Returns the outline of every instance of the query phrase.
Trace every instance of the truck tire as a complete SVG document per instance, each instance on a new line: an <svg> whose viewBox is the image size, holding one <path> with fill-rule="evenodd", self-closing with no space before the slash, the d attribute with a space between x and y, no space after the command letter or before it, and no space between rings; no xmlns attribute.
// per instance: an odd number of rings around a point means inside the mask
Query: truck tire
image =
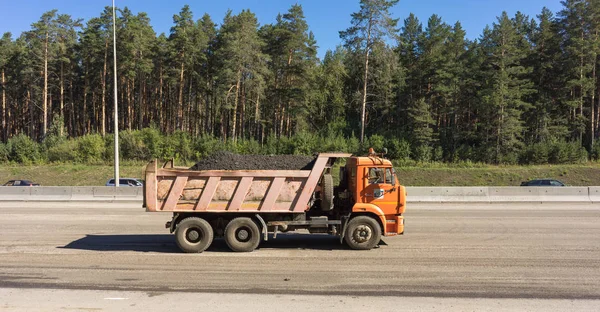
<svg viewBox="0 0 600 312"><path fill-rule="evenodd" d="M369 250L375 247L379 242L381 238L381 228L378 222L371 217L365 216L357 216L349 221L344 237L346 243L351 249L360 250Z"/></svg>
<svg viewBox="0 0 600 312"><path fill-rule="evenodd" d="M260 238L261 233L257 225L252 219L244 217L239 217L230 221L225 228L225 240L230 249L235 252L250 252L256 249L260 242L261 236Z"/></svg>
<svg viewBox="0 0 600 312"><path fill-rule="evenodd" d="M331 174L325 174L322 178L321 201L321 209L324 211L329 211L333 209L334 205L333 201L334 197L334 192L333 179Z"/></svg>
<svg viewBox="0 0 600 312"><path fill-rule="evenodd" d="M181 221L177 226L175 231L176 243L181 250L187 253L200 253L206 250L211 245L214 236L212 227L206 220L195 217L190 217Z"/></svg>

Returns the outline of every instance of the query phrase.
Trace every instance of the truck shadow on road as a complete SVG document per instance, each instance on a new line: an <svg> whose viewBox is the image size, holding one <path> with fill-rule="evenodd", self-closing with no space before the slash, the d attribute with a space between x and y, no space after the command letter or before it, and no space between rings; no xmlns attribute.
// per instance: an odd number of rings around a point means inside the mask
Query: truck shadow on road
<svg viewBox="0 0 600 312"><path fill-rule="evenodd" d="M151 234L137 235L133 234L131 235L87 235L64 246L56 247L58 248L97 251L126 251L147 252L170 253L182 253L177 246L173 235L165 234ZM338 237L327 235L312 235L288 233L284 234L279 234L275 240L269 234L269 241L262 241L258 249L297 249L320 250L349 250L349 248L341 244ZM210 248L206 252L231 252L223 239L215 239ZM379 244L385 245L383 241Z"/></svg>
<svg viewBox="0 0 600 312"><path fill-rule="evenodd" d="M165 235L145 234L143 235L87 235L64 246L57 248L99 251L126 251L149 252L154 252L175 253L180 251L176 245L172 235Z"/></svg>

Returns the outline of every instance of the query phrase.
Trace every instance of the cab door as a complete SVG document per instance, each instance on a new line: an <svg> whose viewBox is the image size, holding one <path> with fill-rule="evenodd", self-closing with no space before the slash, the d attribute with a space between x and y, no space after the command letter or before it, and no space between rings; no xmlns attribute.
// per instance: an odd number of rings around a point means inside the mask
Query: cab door
<svg viewBox="0 0 600 312"><path fill-rule="evenodd" d="M371 203L383 210L384 214L395 214L399 208L398 193L399 186L396 186L395 179L392 168L388 167L366 167L364 173L362 199L364 203Z"/></svg>

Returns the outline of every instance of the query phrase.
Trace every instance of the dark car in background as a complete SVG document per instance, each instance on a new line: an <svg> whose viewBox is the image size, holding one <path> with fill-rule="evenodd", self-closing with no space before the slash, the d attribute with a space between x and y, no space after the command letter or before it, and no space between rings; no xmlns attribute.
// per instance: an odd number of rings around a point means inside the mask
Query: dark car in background
<svg viewBox="0 0 600 312"><path fill-rule="evenodd" d="M132 178L120 178L119 181L119 186L127 186L142 187L143 185L142 181L138 179ZM115 186L115 184L114 179L111 179L107 181L106 186Z"/></svg>
<svg viewBox="0 0 600 312"><path fill-rule="evenodd" d="M552 179L535 179L537 180L532 180L524 182L521 183L521 186L566 186L564 183L558 180Z"/></svg>
<svg viewBox="0 0 600 312"><path fill-rule="evenodd" d="M2 185L5 186L40 186L40 184L27 180L10 180L4 184Z"/></svg>

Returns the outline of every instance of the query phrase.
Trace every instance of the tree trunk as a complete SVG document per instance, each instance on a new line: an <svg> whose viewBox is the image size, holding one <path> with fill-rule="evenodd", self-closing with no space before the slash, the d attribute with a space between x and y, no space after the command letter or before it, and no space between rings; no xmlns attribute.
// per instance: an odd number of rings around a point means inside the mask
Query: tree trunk
<svg viewBox="0 0 600 312"><path fill-rule="evenodd" d="M277 106L274 110L273 121L273 127L272 131L277 138L279 135L279 113L282 109L281 101L281 97L277 91L279 86L278 81L279 83L279 77L276 73L274 79L275 80L274 85L274 89L276 93L277 101Z"/></svg>
<svg viewBox="0 0 600 312"><path fill-rule="evenodd" d="M590 145L589 150L591 151L594 145L595 133L594 134L595 124L595 90L592 90L591 94L590 113ZM596 78L596 66L595 57L594 59L594 63L592 71L592 80L595 86Z"/></svg>
<svg viewBox="0 0 600 312"><path fill-rule="evenodd" d="M62 136L63 134L63 130L65 122L64 105L64 65L62 61L61 60L60 71L60 109L59 113L62 120L63 124L60 125L59 135Z"/></svg>
<svg viewBox="0 0 600 312"><path fill-rule="evenodd" d="M95 131L98 131L98 124L99 118L96 100L96 91L93 91L92 94L91 107L92 105L93 124L90 124L90 122L88 122L88 131L86 132L90 133ZM93 128L95 130L93 131L92 131Z"/></svg>
<svg viewBox="0 0 600 312"><path fill-rule="evenodd" d="M34 116L34 106L31 100L31 92L29 88L27 91L25 106L28 107L30 119L29 121L29 125L30 137L32 138L36 138L35 132L35 127L36 121L35 123L36 118Z"/></svg>
<svg viewBox="0 0 600 312"><path fill-rule="evenodd" d="M170 83L167 83L166 88L166 93L163 105L165 114L166 114L165 119L167 126L167 133L172 133L175 127L176 117L175 117L177 109L173 110L167 103L172 103L172 87Z"/></svg>
<svg viewBox="0 0 600 312"><path fill-rule="evenodd" d="M131 82L131 85L129 80L127 80L127 96L126 94L127 100L127 128L128 130L132 130L132 94L132 90L135 82Z"/></svg>
<svg viewBox="0 0 600 312"><path fill-rule="evenodd" d="M280 136L284 135L284 126L285 116L286 112L285 105L282 105L280 114L279 119L279 124L278 135Z"/></svg>
<svg viewBox="0 0 600 312"><path fill-rule="evenodd" d="M597 137L600 136L600 80L598 81L597 90L597 96L596 115L596 119L595 117L596 123L596 127L594 131L594 135Z"/></svg>
<svg viewBox="0 0 600 312"><path fill-rule="evenodd" d="M138 105L137 109L138 109L137 125L137 129L141 130L142 129L144 124L143 121L144 116L143 112L144 112L143 106L144 98L143 100L144 92L144 83L143 74L140 74L139 81Z"/></svg>
<svg viewBox="0 0 600 312"><path fill-rule="evenodd" d="M104 59L103 70L101 80L102 89L101 112L101 132L102 136L106 136L106 81L107 71L108 45L108 40L105 40L105 48Z"/></svg>
<svg viewBox="0 0 600 312"><path fill-rule="evenodd" d="M255 107L255 115L254 126L255 136L258 140L259 135L259 131L260 109L259 100L260 102L260 94L261 93L257 92Z"/></svg>
<svg viewBox="0 0 600 312"><path fill-rule="evenodd" d="M149 119L149 115L150 113L148 109L150 105L149 103L146 103L146 88L147 84L145 79L140 79L141 88L139 100L139 125L138 129L142 129L147 124L146 120Z"/></svg>
<svg viewBox="0 0 600 312"><path fill-rule="evenodd" d="M580 110L579 112L581 120L583 120L583 108L585 92L584 81L584 75L583 71L585 62L584 61L584 56L585 52L583 47L582 46L582 51L580 51L581 55L580 60L580 78L579 82L580 86L580 97L579 101L580 106ZM581 25L582 27L581 38L582 42L585 42L585 32L584 34L585 25ZM583 131L579 130L579 143L583 145Z"/></svg>
<svg viewBox="0 0 600 312"><path fill-rule="evenodd" d="M221 137L222 137L224 142L226 142L227 138L227 131L225 125L225 114L222 113L220 117L220 121L221 127L220 125L221 131Z"/></svg>
<svg viewBox="0 0 600 312"><path fill-rule="evenodd" d="M44 48L44 76L43 99L43 117L42 138L46 137L47 127L47 108L48 104L47 100L48 88L48 48L49 34L50 33L46 32L46 36Z"/></svg>
<svg viewBox="0 0 600 312"><path fill-rule="evenodd" d="M4 142L7 141L8 137L7 125L6 102L5 71L3 67L1 74L2 97L2 137Z"/></svg>
<svg viewBox="0 0 600 312"><path fill-rule="evenodd" d="M126 109L124 104L127 97L127 93L126 91L128 87L128 82L126 79L125 75L119 75L118 80L120 81L119 85L120 89L118 93L120 97L119 101L117 102L121 104L122 105L118 105L118 116L120 116L119 120L118 121L119 125L118 126L119 129L125 129L126 127L126 118L124 118L124 112L126 112Z"/></svg>
<svg viewBox="0 0 600 312"><path fill-rule="evenodd" d="M243 139L245 135L245 121L246 93L246 89L245 82L242 86L240 103L241 101L240 120L240 137Z"/></svg>
<svg viewBox="0 0 600 312"><path fill-rule="evenodd" d="M69 128L67 132L71 137L74 136L75 129L74 122L75 109L74 105L73 86L73 78L71 75L71 78L69 82L69 108L70 106L69 113ZM72 72L72 66L69 66L69 71Z"/></svg>
<svg viewBox="0 0 600 312"><path fill-rule="evenodd" d="M194 118L195 114L194 110L195 108L193 104L194 102L192 98L193 80L193 76L190 76L188 86L188 95L186 115L184 117L184 125L185 125L184 129L187 129L188 133L193 133L193 127L196 119Z"/></svg>
<svg viewBox="0 0 600 312"><path fill-rule="evenodd" d="M89 121L89 118L87 112L87 99L89 82L88 75L88 69L86 65L86 68L84 76L84 80L83 101L83 106L81 114L79 119L80 123L80 131L82 131L78 134L82 135L86 133L85 124L88 119Z"/></svg>
<svg viewBox="0 0 600 312"><path fill-rule="evenodd" d="M159 70L159 87L158 94L159 92L158 99L157 107L158 113L159 123L161 126L161 130L162 128L164 132L167 128L167 127L163 113L164 109L162 104L163 100L163 69L162 64Z"/></svg>
<svg viewBox="0 0 600 312"><path fill-rule="evenodd" d="M178 130L183 130L183 126L182 122L183 116L183 100L184 78L184 63L183 59L186 53L182 53L182 59L180 73L179 90L179 94L177 112L177 118L176 122Z"/></svg>
<svg viewBox="0 0 600 312"><path fill-rule="evenodd" d="M53 107L52 103L53 103L52 93L50 92L48 92L48 102L49 110L49 114L52 114L53 112ZM42 139L45 138L44 136Z"/></svg>
<svg viewBox="0 0 600 312"><path fill-rule="evenodd" d="M211 123L212 117L212 108L210 94L211 87L209 74L207 72L206 81L205 103L205 116L204 129L203 133L210 133L212 127Z"/></svg>
<svg viewBox="0 0 600 312"><path fill-rule="evenodd" d="M239 101L239 96L241 84L242 74L242 70L240 69L239 68L237 77L236 90L234 103L233 112L232 118L233 118L231 126L232 128L232 132L231 137L234 142L236 141L236 130L237 112L237 108Z"/></svg>
<svg viewBox="0 0 600 312"><path fill-rule="evenodd" d="M370 47L370 43L371 33L372 21L370 17L369 21L367 35L366 46L365 63L365 67L363 87L363 95L361 113L361 130L360 139L361 145L364 141L365 119L366 108L367 94L369 61Z"/></svg>

